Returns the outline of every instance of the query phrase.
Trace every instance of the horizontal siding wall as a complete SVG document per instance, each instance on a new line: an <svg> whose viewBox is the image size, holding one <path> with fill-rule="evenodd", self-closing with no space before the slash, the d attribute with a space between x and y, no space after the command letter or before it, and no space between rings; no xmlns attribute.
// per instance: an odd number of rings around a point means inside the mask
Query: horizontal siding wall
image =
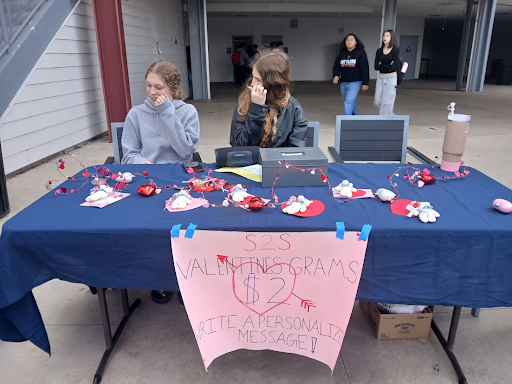
<svg viewBox="0 0 512 384"><path fill-rule="evenodd" d="M147 96L145 88L144 77L149 64L156 59L161 57L174 63L178 68L181 74L181 86L186 97L189 95L188 73L185 41L184 34L184 25L182 4L181 0L153 0L149 1L139 0L128 0L122 2L124 28L132 105L141 104ZM156 42L162 53L158 54Z"/></svg>
<svg viewBox="0 0 512 384"><path fill-rule="evenodd" d="M37 162L46 157L87 140L107 130L106 118L96 40L92 1L84 0L78 6L57 34L54 40L48 47L12 107L7 113L0 127L5 169L7 174Z"/></svg>
<svg viewBox="0 0 512 384"><path fill-rule="evenodd" d="M6 174L11 173L107 131L107 126L93 13L92 0L82 0L73 13L59 31L30 76L21 92L17 96L13 105L0 120L0 136ZM183 26L183 14L181 0L128 0L122 2L126 46L132 104L140 104L146 96L143 80L148 65L155 59L161 56L175 63L182 74L182 88L188 96L188 75ZM158 42L163 55L157 54L156 43Z"/></svg>

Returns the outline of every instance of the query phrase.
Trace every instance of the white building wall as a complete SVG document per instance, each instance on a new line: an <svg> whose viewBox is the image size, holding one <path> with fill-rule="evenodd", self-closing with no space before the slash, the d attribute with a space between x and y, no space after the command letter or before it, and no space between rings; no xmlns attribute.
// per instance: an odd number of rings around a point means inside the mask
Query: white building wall
<svg viewBox="0 0 512 384"><path fill-rule="evenodd" d="M154 60L161 57L174 63L178 68L181 74L181 85L186 97L189 93L188 74L184 28L184 18L181 0L127 0L122 2L123 17L125 40L132 104L136 105L142 103L146 96L144 77L149 64ZM162 53L158 54L156 46L157 42Z"/></svg>
<svg viewBox="0 0 512 384"><path fill-rule="evenodd" d="M107 131L107 126L93 14L92 0L82 0L58 32L14 99L11 105L0 118L0 135L6 175ZM128 66L132 101L134 105L142 102L145 96L143 85L145 72L150 62L159 57L156 47L158 41L164 58L175 63L182 74L182 87L188 96L188 80L183 28L183 14L181 0L124 0L122 5Z"/></svg>
<svg viewBox="0 0 512 384"><path fill-rule="evenodd" d="M381 19L361 18L300 18L298 28L290 28L289 19L271 18L208 18L208 25L210 70L211 82L233 82L231 58L225 49L232 46L232 36L252 36L255 44L261 45L262 35L282 35L284 44L288 51L292 64L292 80L297 81L323 81L332 79L332 69L338 50L338 46L347 33L354 33L364 42L370 65L370 78L376 78L377 72L372 69L376 50L380 45L380 33ZM418 77L423 37L424 19L398 19L397 24L397 34L412 35L419 35L419 43L415 77Z"/></svg>

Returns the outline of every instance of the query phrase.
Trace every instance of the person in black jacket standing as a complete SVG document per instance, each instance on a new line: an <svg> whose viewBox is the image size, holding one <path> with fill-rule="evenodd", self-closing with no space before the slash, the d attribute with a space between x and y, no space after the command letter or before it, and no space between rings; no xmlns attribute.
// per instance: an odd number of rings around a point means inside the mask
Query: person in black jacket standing
<svg viewBox="0 0 512 384"><path fill-rule="evenodd" d="M393 30L386 30L383 34L381 47L376 52L374 68L379 71L379 73L376 84L374 104L379 110L379 115L393 115L393 110L396 97L396 89L398 85L398 79L397 75L401 68L399 68L400 62L400 54L396 37Z"/></svg>
<svg viewBox="0 0 512 384"><path fill-rule="evenodd" d="M305 138L308 124L307 119L301 106L297 100L290 95L290 61L287 54L279 50L273 50L259 51L252 66L252 76L247 80L245 89L243 89L239 97L238 104L234 112L231 125L230 144L234 146L290 147L302 147L306 145Z"/></svg>
<svg viewBox="0 0 512 384"><path fill-rule="evenodd" d="M363 43L359 40L355 34L348 34L345 38L342 44L341 50L334 63L333 70L333 83L336 84L341 80L341 92L344 103L344 115L358 115L356 99L360 89L364 91L368 90L369 78L369 68L367 56L364 47Z"/></svg>

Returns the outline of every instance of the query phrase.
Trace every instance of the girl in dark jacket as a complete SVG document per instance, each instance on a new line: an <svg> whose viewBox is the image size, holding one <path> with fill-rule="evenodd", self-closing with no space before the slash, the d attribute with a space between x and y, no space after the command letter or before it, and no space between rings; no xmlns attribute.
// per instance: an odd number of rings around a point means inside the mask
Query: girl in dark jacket
<svg viewBox="0 0 512 384"><path fill-rule="evenodd" d="M367 56L364 47L363 43L359 40L355 34L348 34L345 38L342 44L341 50L334 63L333 70L333 83L336 84L341 80L341 92L344 103L344 115L358 115L356 99L360 89L364 91L368 90L369 78L369 68Z"/></svg>
<svg viewBox="0 0 512 384"><path fill-rule="evenodd" d="M298 147L305 146L305 139L307 127L307 119L301 106L297 100L290 95L290 61L287 54L279 50L258 52L252 65L252 75L247 81L245 89L240 94L237 108L235 109L231 125L230 144L234 146L287 147Z"/></svg>

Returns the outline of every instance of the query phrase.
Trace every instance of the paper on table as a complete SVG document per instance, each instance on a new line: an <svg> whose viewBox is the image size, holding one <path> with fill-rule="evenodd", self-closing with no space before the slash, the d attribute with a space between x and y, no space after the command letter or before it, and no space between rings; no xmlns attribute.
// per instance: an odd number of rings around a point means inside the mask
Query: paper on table
<svg viewBox="0 0 512 384"><path fill-rule="evenodd" d="M81 203L80 205L83 206L95 207L102 208L118 201L127 197L131 195L127 193L113 192L106 197L102 199L95 201Z"/></svg>
<svg viewBox="0 0 512 384"><path fill-rule="evenodd" d="M260 182L262 181L262 168L260 164L257 164L244 167L224 167L214 170L217 172L225 172L223 173L231 172L253 181Z"/></svg>

